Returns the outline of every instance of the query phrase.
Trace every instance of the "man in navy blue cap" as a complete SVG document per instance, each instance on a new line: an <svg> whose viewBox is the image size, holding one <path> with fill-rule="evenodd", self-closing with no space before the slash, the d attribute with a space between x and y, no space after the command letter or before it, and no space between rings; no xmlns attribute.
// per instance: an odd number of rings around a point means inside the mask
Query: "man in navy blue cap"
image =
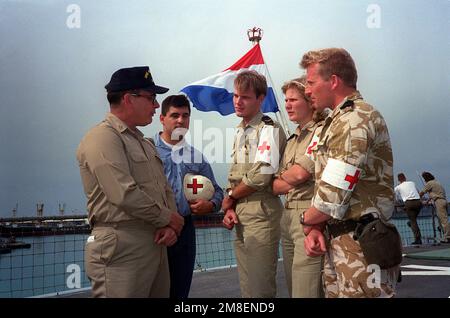
<svg viewBox="0 0 450 318"><path fill-rule="evenodd" d="M109 83L105 87L108 93L111 92L119 92L129 90L134 90L139 89L148 91L155 94L162 94L166 93L170 89L155 85L151 74L148 66L142 66L138 67L125 68L120 69L113 74Z"/></svg>
<svg viewBox="0 0 450 318"><path fill-rule="evenodd" d="M104 120L88 132L81 141L77 151L81 177L87 199L88 217L92 230L85 247L85 260L86 272L92 284L92 296L97 297L169 297L169 273L167 257L167 247L175 243L184 223L184 219L178 214L173 193L164 174L162 163L153 144L138 130L136 126L145 126L151 123L156 109L160 106L155 96L168 92L167 88L155 85L148 66L119 69L113 74L109 83L105 86L110 107L110 111Z"/></svg>

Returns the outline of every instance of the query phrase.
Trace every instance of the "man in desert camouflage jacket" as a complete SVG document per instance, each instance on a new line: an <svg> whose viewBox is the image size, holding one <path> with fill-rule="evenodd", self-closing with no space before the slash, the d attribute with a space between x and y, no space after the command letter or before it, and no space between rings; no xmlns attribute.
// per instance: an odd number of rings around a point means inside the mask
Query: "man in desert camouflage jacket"
<svg viewBox="0 0 450 318"><path fill-rule="evenodd" d="M380 217L390 218L394 208L393 173L393 156L387 126L381 114L364 100L356 88L357 72L353 59L348 52L343 49L330 48L317 51L310 51L303 56L301 66L307 70L307 83L306 92L311 99L314 107L319 110L329 107L334 111L326 118L318 144L314 147L316 185L311 207L300 216L306 235L305 248L308 255L321 255L326 252L323 281L326 297L394 297L398 270L398 266L382 271L377 264L368 264L363 254L359 242L352 237L358 221L364 224ZM323 232L326 226L327 248Z"/></svg>

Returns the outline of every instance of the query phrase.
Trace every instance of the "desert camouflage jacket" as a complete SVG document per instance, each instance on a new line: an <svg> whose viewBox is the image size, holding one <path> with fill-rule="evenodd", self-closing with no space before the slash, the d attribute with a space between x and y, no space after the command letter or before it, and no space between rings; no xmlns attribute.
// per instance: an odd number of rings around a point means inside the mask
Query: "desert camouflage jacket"
<svg viewBox="0 0 450 318"><path fill-rule="evenodd" d="M358 91L343 100L326 119L318 143L314 148L316 181L313 200L313 205L318 209L336 219L342 220L353 219L359 219L362 215L373 212L378 214L383 213L388 219L392 214L394 207L393 174L393 159L389 133L385 122L381 114L370 105L365 102Z"/></svg>

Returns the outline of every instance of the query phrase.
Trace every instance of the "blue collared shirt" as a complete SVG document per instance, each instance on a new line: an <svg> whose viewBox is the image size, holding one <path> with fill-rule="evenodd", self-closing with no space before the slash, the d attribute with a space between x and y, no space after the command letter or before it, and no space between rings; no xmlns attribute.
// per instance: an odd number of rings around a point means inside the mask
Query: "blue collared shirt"
<svg viewBox="0 0 450 318"><path fill-rule="evenodd" d="M168 146L161 138L159 133L157 133L154 139L157 150L164 165L164 172L175 195L178 212L183 216L191 214L190 206L183 192L183 184L184 176L188 173L199 175L202 175L210 179L215 189L214 195L211 200L214 204L214 213L220 210L223 197L223 191L216 181L211 167L202 153L187 143L178 144L173 147ZM172 151L176 151L177 162L173 161Z"/></svg>

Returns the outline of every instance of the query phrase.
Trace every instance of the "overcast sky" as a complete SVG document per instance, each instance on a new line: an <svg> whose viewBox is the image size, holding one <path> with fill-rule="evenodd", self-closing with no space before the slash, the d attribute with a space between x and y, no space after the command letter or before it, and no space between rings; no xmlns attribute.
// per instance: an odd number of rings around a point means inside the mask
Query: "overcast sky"
<svg viewBox="0 0 450 318"><path fill-rule="evenodd" d="M387 1L343 0L339 1L285 0L270 1L254 0L200 1L181 0L103 1L0 0L0 143L0 217L10 216L12 208L19 202L18 216L34 215L37 201L45 203L45 215L57 214L58 203L66 203L66 213L85 213L86 205L75 154L79 141L88 129L103 119L108 109L104 87L113 72L119 68L140 65L149 65L156 83L170 88L169 94L176 94L185 85L225 70L252 47L246 36L247 29L257 26L265 30L261 47L279 98L283 100L280 88L285 81L303 74L297 63L307 50L329 47L343 47L352 54L359 72L358 88L366 100L380 110L387 122L393 144L395 173L402 171L421 188L421 182L416 173L428 169L450 191L450 77L450 3L446 0L391 0ZM239 120L233 115L222 117L217 113L192 112L192 121L199 120L195 128L198 132L214 127L223 130L236 126ZM220 185L225 185L228 164L212 164ZM156 115L152 124L142 130L148 136L153 136L161 127ZM203 137L194 133L197 144Z"/></svg>

